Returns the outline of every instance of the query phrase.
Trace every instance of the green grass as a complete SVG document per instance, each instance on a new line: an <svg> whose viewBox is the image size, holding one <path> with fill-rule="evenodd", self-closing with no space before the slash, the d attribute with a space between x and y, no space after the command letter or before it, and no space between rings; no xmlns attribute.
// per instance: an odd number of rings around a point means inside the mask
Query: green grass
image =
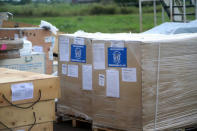
<svg viewBox="0 0 197 131"><path fill-rule="evenodd" d="M92 15L111 14L127 14L138 13L138 7L132 6L125 7L121 6L117 6L119 5L113 3L109 4L96 3L92 4L71 4L61 3L47 4L35 3L31 3L33 4L19 5L15 5L7 4L1 5L0 3L0 12L10 12L14 14L16 16L27 16L42 17L49 16L47 17L66 16L76 16ZM153 11L153 7L151 6L146 6L142 8L144 9L146 13L149 13ZM161 11L161 6L158 6L158 10Z"/></svg>
<svg viewBox="0 0 197 131"><path fill-rule="evenodd" d="M44 20L49 22L56 26L56 27L60 29L60 31L68 33L73 33L77 31L78 30L83 30L87 32L97 32L110 33L129 32L139 32L139 18L138 14L131 14L127 15L105 15L85 16L76 16L56 17L14 17L13 21L27 23L37 25L39 25L41 20ZM143 14L143 30L147 30L153 27L153 14L147 13L149 14ZM158 16L158 24L162 23L161 22L161 18L159 14Z"/></svg>

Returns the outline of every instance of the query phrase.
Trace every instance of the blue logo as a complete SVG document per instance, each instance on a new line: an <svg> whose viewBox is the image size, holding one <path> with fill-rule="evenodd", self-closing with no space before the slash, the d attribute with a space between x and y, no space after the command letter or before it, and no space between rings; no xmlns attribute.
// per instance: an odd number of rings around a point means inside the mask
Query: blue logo
<svg viewBox="0 0 197 131"><path fill-rule="evenodd" d="M75 62L86 63L86 45L78 45L72 44L71 47L71 62Z"/></svg>
<svg viewBox="0 0 197 131"><path fill-rule="evenodd" d="M127 67L127 48L109 47L111 48L108 48L108 67Z"/></svg>

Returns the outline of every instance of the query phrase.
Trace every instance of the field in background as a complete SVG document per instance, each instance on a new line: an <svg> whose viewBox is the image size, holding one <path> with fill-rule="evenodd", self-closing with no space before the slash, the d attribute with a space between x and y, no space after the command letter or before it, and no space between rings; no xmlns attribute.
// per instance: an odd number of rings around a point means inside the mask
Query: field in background
<svg viewBox="0 0 197 131"><path fill-rule="evenodd" d="M63 4L54 3L56 4L41 4L31 3L33 4L21 5L10 5L6 4L0 7L0 11L6 11L11 12L15 15L13 21L27 23L37 25L39 25L41 20L47 21L53 24L63 32L72 33L76 32L78 30L83 30L87 32L102 32L107 33L130 32L139 32L139 17L138 13L139 11L138 7L134 6L129 6L125 7L114 4L97 4L99 3L93 4L76 4L76 5L61 3ZM144 31L154 27L153 16L153 6L143 6L143 29ZM158 12L158 24L162 23L161 22L161 6L158 6L157 10Z"/></svg>
<svg viewBox="0 0 197 131"><path fill-rule="evenodd" d="M53 17L62 16L67 16L90 15L113 14L133 14L138 13L139 10L138 7L134 6L120 6L116 4L113 3L109 4L96 3L90 4L71 4L61 3L47 4L35 3L31 3L33 4L19 5L14 5L8 4L0 5L0 12L7 12L7 11L12 13L16 16L27 16L42 17L49 16ZM153 7L151 6L146 6L143 8L146 13L152 13L153 11ZM158 6L157 10L160 11L161 11L161 6Z"/></svg>
<svg viewBox="0 0 197 131"><path fill-rule="evenodd" d="M27 17L14 17L14 21L19 22L27 23L37 25L39 25L41 20L44 20L49 22L56 26L58 28L63 32L72 33L76 32L78 30L83 30L87 32L103 32L107 33L130 32L139 32L139 18L138 14L130 14L128 15L108 15L88 16L75 16L55 17L33 17L35 18ZM144 14L143 27L144 30L147 30L153 27L154 27L153 16L153 14ZM161 15L158 15L158 22L160 25L161 21Z"/></svg>

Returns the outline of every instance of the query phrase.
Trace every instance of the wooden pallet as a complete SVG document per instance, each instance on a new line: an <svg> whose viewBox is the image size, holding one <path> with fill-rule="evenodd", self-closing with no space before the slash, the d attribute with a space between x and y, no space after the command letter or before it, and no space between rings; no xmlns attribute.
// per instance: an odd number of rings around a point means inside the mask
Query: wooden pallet
<svg viewBox="0 0 197 131"><path fill-rule="evenodd" d="M72 123L72 127L77 127L78 124L82 122L83 123L87 123L92 124L92 121L91 120L87 120L83 118L74 116L73 115L58 113L56 113L57 117L57 122L68 121L70 121L71 119Z"/></svg>

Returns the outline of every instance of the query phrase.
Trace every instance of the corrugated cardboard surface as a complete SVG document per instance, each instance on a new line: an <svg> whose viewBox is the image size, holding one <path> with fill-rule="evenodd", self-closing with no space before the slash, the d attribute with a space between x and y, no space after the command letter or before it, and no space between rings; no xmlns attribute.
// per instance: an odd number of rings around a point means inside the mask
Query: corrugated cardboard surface
<svg viewBox="0 0 197 131"><path fill-rule="evenodd" d="M89 120L92 119L92 91L88 91L82 90L82 63L72 62L60 62L59 60L58 71L59 76L60 74L61 88L61 97L58 102L58 109L70 115L79 116L81 117ZM67 75L63 75L62 72L62 64L67 64L78 65L78 78L68 77ZM91 41L86 39L85 42L87 46L87 52L90 52L91 55ZM92 56L87 54L86 58L86 64L91 64L92 58L91 60ZM73 42L73 38L71 37L69 37L69 40L70 46Z"/></svg>
<svg viewBox="0 0 197 131"><path fill-rule="evenodd" d="M107 41L93 40L93 44L100 43L105 43L105 60L106 60L105 64L106 70L96 70L93 71L93 119L93 125L98 126L96 125L107 127L112 127L110 128L129 130L127 131L134 130L142 130L141 118L142 114L141 109L142 105L141 100L141 65L139 62L141 56L140 55L140 47L139 43L135 42L132 42L124 43L124 47L128 48L127 49L127 67L125 68L136 68L137 72L137 82L123 82L122 79L122 68L120 67L108 67L108 55L107 49L111 46L111 42ZM105 86L103 87L99 86L98 81L99 77L98 79L99 74L104 74L106 78L106 71L108 69L115 69L119 71L120 92L120 96L119 98L107 97L106 94L106 79L105 80Z"/></svg>
<svg viewBox="0 0 197 131"><path fill-rule="evenodd" d="M61 81L61 86L62 96L58 104L58 111L66 113L72 115L78 116L89 119L93 120L93 125L96 126L107 127L126 130L130 131L131 130L142 130L142 118L141 112L142 114L141 106L142 108L141 97L141 80L140 51L139 45L137 42L133 42L124 44L127 49L127 67L132 68L137 68L137 82L122 82L121 72L122 68L120 67L108 67L107 52L107 48L111 45L110 41L104 40L106 41L101 41L93 40L85 38L85 43L87 47L86 53L86 57L87 63L67 62L59 62L58 74L60 75ZM82 90L82 65L93 64L93 60L92 43L105 43L105 70L93 70L93 90L89 91ZM120 98L106 97L106 69L115 69L119 71L120 85ZM73 64L79 66L79 78L71 78L66 75L62 75L62 64ZM98 84L98 74L105 74L105 86L101 88ZM60 37L68 37L71 41L68 43L73 43L73 36L68 36L60 35ZM61 110L64 108L66 110Z"/></svg>

